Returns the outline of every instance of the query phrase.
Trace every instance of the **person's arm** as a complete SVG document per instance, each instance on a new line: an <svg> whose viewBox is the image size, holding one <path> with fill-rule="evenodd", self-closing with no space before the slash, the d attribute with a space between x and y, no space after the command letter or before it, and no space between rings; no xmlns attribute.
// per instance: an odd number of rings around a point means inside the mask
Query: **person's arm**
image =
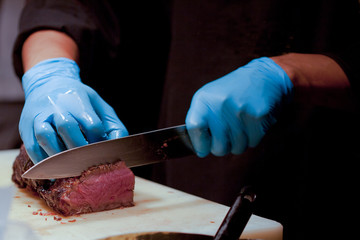
<svg viewBox="0 0 360 240"><path fill-rule="evenodd" d="M205 85L196 92L192 100L186 119L186 125L195 150L200 157L207 156L210 152L218 157L230 153L241 154L249 147L256 147L271 126L277 122L277 118L283 107L293 100L310 109L320 105L333 108L354 108L355 104L351 96L350 84L342 68L332 59L324 55L308 54L297 54L293 53L269 58L265 57L252 60L251 62L220 78Z"/></svg>
<svg viewBox="0 0 360 240"><path fill-rule="evenodd" d="M306 104L310 104L313 106L321 106L333 108L350 109L354 109L355 103L354 99L352 96L350 83L342 68L331 58L325 55L317 54L307 54L292 53L279 56L271 57L287 74L294 85L294 93L295 101Z"/></svg>
<svg viewBox="0 0 360 240"><path fill-rule="evenodd" d="M127 131L115 112L93 89L81 82L80 75L80 70L77 62L79 54L77 45L70 37L63 33L51 30L43 30L32 34L25 40L22 50L23 65L25 73L22 78L22 83L25 95L25 104L20 118L19 129L22 140L31 159L36 163L47 157L67 149L106 139L112 139L128 135Z"/></svg>
<svg viewBox="0 0 360 240"><path fill-rule="evenodd" d="M22 57L24 72L25 72L35 65L41 61L52 58L62 57L70 59L78 62L78 58L79 54L77 45L73 39L66 34L58 31L52 30L42 30L34 33L29 36L24 43L22 50Z"/></svg>

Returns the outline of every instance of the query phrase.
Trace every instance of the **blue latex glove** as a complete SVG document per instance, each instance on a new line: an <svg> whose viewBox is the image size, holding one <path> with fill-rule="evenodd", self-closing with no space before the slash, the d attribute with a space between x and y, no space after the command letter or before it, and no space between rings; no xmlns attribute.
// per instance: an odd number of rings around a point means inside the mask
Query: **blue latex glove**
<svg viewBox="0 0 360 240"><path fill-rule="evenodd" d="M55 58L40 62L25 73L22 79L23 88L25 93L25 104L20 118L19 129L21 137L28 154L34 163L38 162L49 156L67 149L84 145L98 141L108 139L112 139L128 135L126 128L119 119L113 109L91 88L81 82L79 74L79 68L75 62L66 58Z"/></svg>
<svg viewBox="0 0 360 240"><path fill-rule="evenodd" d="M216 80L205 85L197 91L193 97L191 105L186 118L186 124L194 149L199 157L206 157L210 152L216 156L222 156L229 153L237 154L241 154L249 147L255 147L263 137L271 125L276 122L276 116L283 104L291 99L293 84L283 69L269 58L263 57L252 61L246 65Z"/></svg>

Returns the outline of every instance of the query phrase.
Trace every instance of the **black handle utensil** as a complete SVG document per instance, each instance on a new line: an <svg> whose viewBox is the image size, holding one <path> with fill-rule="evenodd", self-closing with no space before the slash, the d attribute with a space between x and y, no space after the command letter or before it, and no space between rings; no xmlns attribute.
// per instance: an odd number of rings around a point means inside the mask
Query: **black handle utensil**
<svg viewBox="0 0 360 240"><path fill-rule="evenodd" d="M252 214L253 210L253 204L256 198L256 195L251 187L244 187L229 210L227 214L219 228L213 240L238 240Z"/></svg>

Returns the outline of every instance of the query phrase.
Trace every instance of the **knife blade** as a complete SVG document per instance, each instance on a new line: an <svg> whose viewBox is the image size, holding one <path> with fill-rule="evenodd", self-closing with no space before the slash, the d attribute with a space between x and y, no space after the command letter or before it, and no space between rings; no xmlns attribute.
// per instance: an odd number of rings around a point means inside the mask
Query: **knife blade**
<svg viewBox="0 0 360 240"><path fill-rule="evenodd" d="M151 164L171 159L183 157L194 153L185 125L178 126L161 129L111 140L107 140L67 150L51 156L36 164L26 171L22 176L23 178L36 179L54 179L78 176L89 167L107 163L113 163L122 160L128 167L132 167Z"/></svg>

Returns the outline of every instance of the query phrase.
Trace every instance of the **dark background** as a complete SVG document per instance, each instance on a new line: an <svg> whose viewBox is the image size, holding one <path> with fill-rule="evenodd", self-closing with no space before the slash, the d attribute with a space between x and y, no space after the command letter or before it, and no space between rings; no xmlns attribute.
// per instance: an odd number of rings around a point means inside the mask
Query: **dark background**
<svg viewBox="0 0 360 240"><path fill-rule="evenodd" d="M356 221L351 220L357 210L358 169L356 164L360 158L358 147L359 117L356 112L303 104L295 102L285 110L279 121L258 146L239 156L215 157L211 156L201 159L194 157L175 160L171 162L133 170L139 175L204 198L230 206L241 188L246 185L253 185L258 193L256 214L281 222L284 226L284 239L304 239L310 236L320 239L352 236ZM351 38L351 34L359 30L349 25L350 12L355 9L342 7L342 1L293 1L277 0L273 1L261 0L210 0L206 1L174 0L169 10L171 14L171 43L165 75L164 94L156 93L155 99L162 97L161 111L157 127L167 127L184 123L186 114L194 92L204 84L216 79L245 64L253 58L278 55L289 52L319 53L333 50L345 44ZM21 144L17 131L17 126L23 101L21 88L17 82L1 77L1 86L0 121L1 149L16 148ZM157 113L157 107L147 107L139 114L138 123L146 122L149 116ZM15 89L18 98L9 98L8 89ZM9 21L15 30L17 14L12 14L13 21ZM132 74L138 70L136 65L127 70ZM105 99L110 102L118 96L113 94ZM146 35L137 40L139 44L151 35ZM0 1L2 11L9 1ZM23 2L19 1L19 8L12 8L14 13L22 7ZM134 57L123 63L136 62L138 58ZM99 87L94 89L101 93L101 78ZM157 80L149 76L149 83ZM129 108L136 98L129 100ZM151 16L151 8L145 10ZM8 35L1 34L2 41ZM143 62L152 60L151 56ZM12 69L3 68L12 73ZM146 87L140 91L146 92ZM309 96L315 93L309 91ZM140 47L136 54L141 52Z"/></svg>

